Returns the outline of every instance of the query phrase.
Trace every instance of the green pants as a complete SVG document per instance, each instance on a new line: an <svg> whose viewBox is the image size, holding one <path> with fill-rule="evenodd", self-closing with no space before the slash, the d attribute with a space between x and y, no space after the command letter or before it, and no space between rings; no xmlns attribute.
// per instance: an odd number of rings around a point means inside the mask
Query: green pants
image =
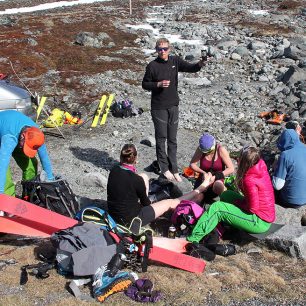
<svg viewBox="0 0 306 306"><path fill-rule="evenodd" d="M19 167L21 168L22 172L22 179L25 180L30 180L34 178L37 174L37 165L38 163L36 158L30 158L25 155L21 149L17 148L16 148L13 153L12 155L16 162ZM9 166L7 172L6 176L6 180L4 189L4 193L11 196L15 196L15 185L13 181L10 169L10 167Z"/></svg>
<svg viewBox="0 0 306 306"><path fill-rule="evenodd" d="M242 195L230 190L223 192L220 197L220 201L213 203L209 208L200 218L197 222L190 236L187 237L187 240L191 242L198 242L204 238L208 234L217 226L219 222L223 222L232 226L238 229L251 233L263 233L267 231L270 227L271 223L264 221L254 214L245 212L233 204L235 200L244 198Z"/></svg>

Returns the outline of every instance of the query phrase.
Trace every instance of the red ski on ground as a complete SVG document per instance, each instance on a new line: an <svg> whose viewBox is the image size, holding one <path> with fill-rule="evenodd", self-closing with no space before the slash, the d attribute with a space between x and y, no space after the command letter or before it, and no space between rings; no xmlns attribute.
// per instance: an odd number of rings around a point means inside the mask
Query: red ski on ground
<svg viewBox="0 0 306 306"><path fill-rule="evenodd" d="M187 255L183 254L154 245L154 241L156 237L153 237L153 247L149 254L149 260L155 261L190 272L196 273L200 273L204 272L205 267L207 263L202 259L197 258ZM111 233L117 243L120 241L120 237L113 233Z"/></svg>
<svg viewBox="0 0 306 306"><path fill-rule="evenodd" d="M74 225L78 223L78 221L41 207L18 198L2 194L0 196L0 210L12 215L20 217L25 220L34 222L38 223L36 229L40 230L41 226L49 227L48 233L50 234L61 229L65 229ZM22 223L24 221L15 219L16 222ZM20 235L26 235L21 232Z"/></svg>
<svg viewBox="0 0 306 306"><path fill-rule="evenodd" d="M18 217L0 217L0 233L5 233L19 235L35 237L40 237L45 238L50 237L51 234L56 231L54 228L51 228L47 226Z"/></svg>
<svg viewBox="0 0 306 306"><path fill-rule="evenodd" d="M170 250L174 252L181 253L185 253L186 251L186 246L189 242L184 238L175 238L175 239L164 237L154 237L153 241L153 245L156 246Z"/></svg>

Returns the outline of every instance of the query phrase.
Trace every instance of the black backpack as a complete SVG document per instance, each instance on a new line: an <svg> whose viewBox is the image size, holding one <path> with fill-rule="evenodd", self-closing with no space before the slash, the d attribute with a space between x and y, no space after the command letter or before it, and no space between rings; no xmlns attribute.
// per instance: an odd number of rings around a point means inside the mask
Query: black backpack
<svg viewBox="0 0 306 306"><path fill-rule="evenodd" d="M149 193L148 198L150 199L151 203L153 203L166 199L168 199L173 198L171 199L177 198L183 195L182 191L180 190L178 186L171 182L165 179L150 179L149 184Z"/></svg>
<svg viewBox="0 0 306 306"><path fill-rule="evenodd" d="M22 197L23 199L39 206L69 217L74 218L75 214L80 210L80 205L70 187L67 181L61 178L57 177L54 181L46 182L41 181L39 176L38 176L31 180L21 182L23 190Z"/></svg>

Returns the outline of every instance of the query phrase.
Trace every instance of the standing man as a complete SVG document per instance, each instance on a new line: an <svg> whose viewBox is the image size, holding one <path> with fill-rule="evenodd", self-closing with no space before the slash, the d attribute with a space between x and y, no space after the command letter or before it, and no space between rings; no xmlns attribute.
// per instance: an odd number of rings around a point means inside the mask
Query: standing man
<svg viewBox="0 0 306 306"><path fill-rule="evenodd" d="M156 43L156 50L159 56L147 65L145 74L142 83L143 89L151 91L151 114L155 129L156 149L157 159L161 172L169 180L174 180L181 182L182 180L178 173L177 156L177 136L179 109L178 108L179 103L178 90L178 72L190 72L194 73L200 71L206 60L205 58L195 64L191 64L183 60L177 56L169 56L171 49L170 42L165 38L159 38ZM167 139L167 153L165 145Z"/></svg>
<svg viewBox="0 0 306 306"><path fill-rule="evenodd" d="M23 173L22 178L24 180L29 180L33 178L37 175L37 160L35 157L37 151L39 156L40 160L49 180L53 180L54 178L50 161L44 141L44 135L33 120L18 111L12 110L0 112L0 194L4 193L11 196L15 196L15 186L12 179L9 165L11 156L13 157Z"/></svg>

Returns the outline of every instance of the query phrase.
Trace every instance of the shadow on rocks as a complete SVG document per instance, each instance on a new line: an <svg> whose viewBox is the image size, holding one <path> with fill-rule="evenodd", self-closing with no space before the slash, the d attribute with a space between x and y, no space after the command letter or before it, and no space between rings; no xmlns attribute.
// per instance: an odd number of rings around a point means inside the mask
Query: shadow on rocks
<svg viewBox="0 0 306 306"><path fill-rule="evenodd" d="M92 163L94 166L105 169L106 170L110 170L114 165L118 163L119 162L110 157L108 153L92 148L71 147L68 149L70 149L72 153L77 159L88 162Z"/></svg>

